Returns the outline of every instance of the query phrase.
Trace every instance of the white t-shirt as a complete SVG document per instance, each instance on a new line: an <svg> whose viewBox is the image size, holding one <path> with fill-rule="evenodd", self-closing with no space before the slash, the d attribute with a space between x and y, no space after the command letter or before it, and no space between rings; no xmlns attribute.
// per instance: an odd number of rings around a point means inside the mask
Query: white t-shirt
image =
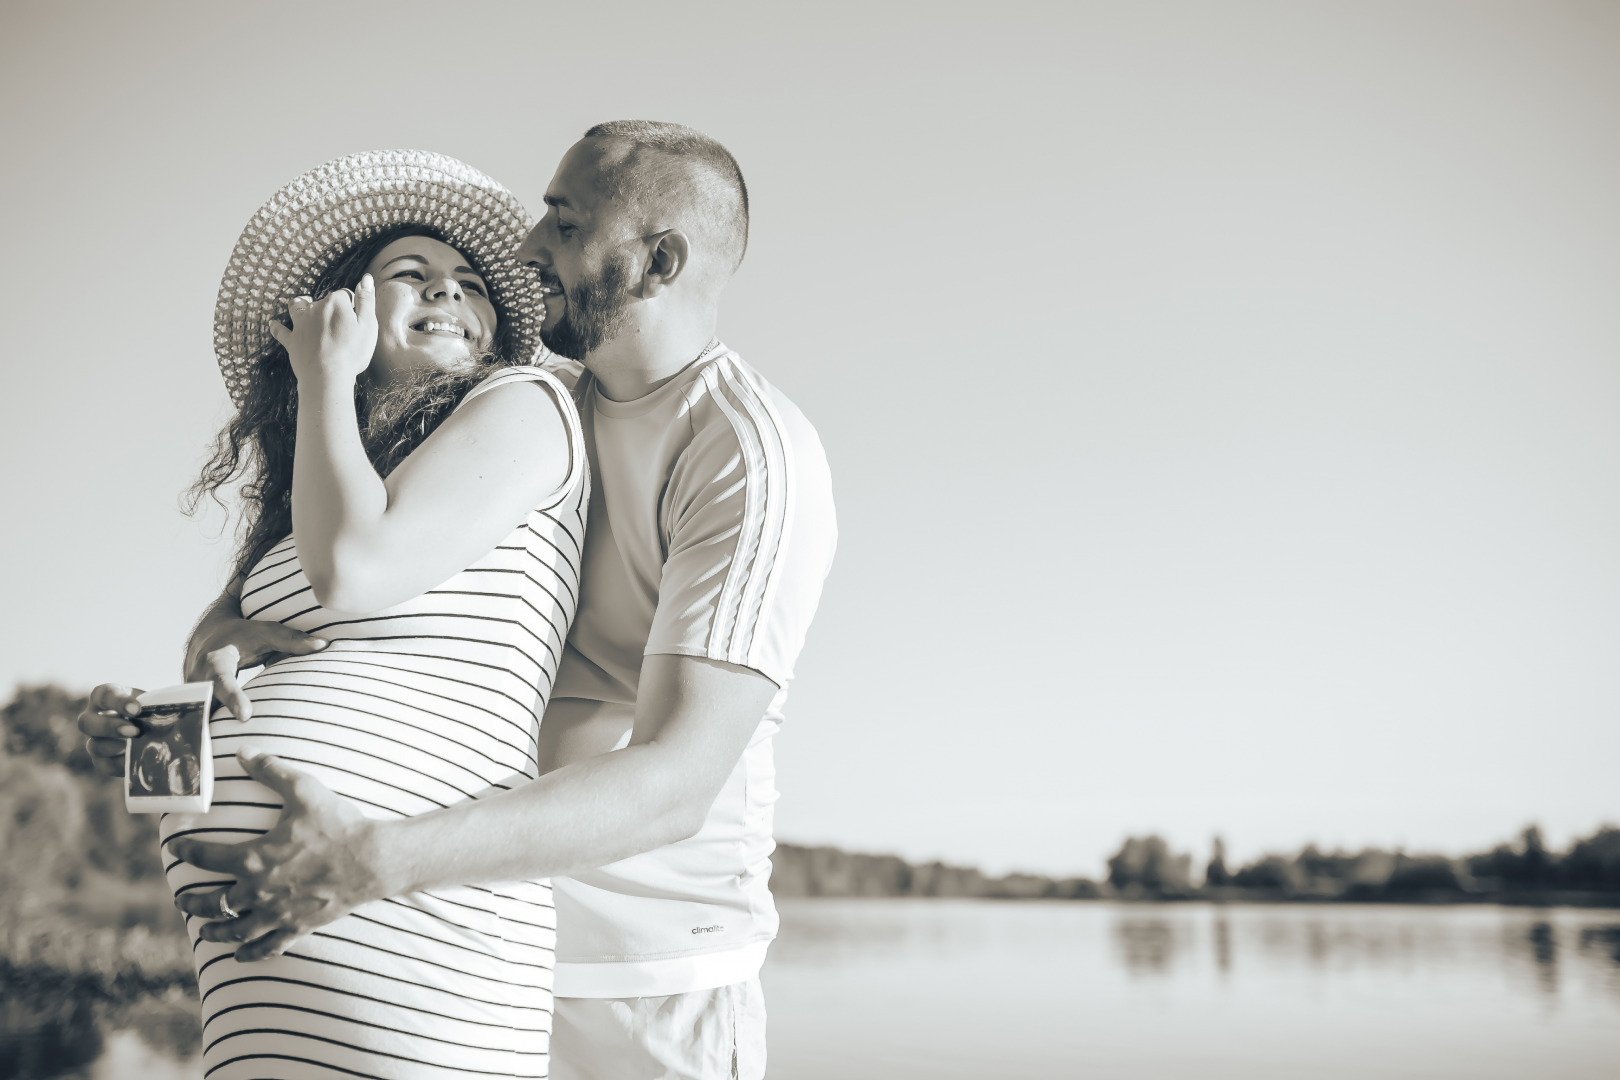
<svg viewBox="0 0 1620 1080"><path fill-rule="evenodd" d="M758 972L779 923L768 887L775 789L772 740L782 721L782 706L833 556L837 536L829 473L821 441L795 405L722 345L651 394L627 403L604 398L588 373L575 386L594 482L583 559L580 602L553 692L552 707L631 723L643 657L652 653L703 657L754 669L780 688L696 836L584 874L553 880L558 920L555 993L570 997L658 996L744 982Z"/></svg>

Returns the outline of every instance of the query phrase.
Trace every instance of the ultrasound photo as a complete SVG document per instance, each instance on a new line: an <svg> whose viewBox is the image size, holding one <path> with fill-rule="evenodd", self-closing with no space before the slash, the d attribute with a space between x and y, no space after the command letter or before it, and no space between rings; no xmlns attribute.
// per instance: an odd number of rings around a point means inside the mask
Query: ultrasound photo
<svg viewBox="0 0 1620 1080"><path fill-rule="evenodd" d="M198 703L147 706L138 718L147 728L146 733L130 741L129 794L133 796L196 796L201 794L202 768L202 731L205 721L203 705Z"/></svg>

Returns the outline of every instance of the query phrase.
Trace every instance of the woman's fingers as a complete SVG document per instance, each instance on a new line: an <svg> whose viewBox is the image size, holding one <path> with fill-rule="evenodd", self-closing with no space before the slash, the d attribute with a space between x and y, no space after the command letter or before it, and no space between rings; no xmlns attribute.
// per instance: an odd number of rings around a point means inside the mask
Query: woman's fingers
<svg viewBox="0 0 1620 1080"><path fill-rule="evenodd" d="M96 771L107 776L121 776L125 770L126 741L121 738L100 738L92 737L86 739L85 745Z"/></svg>
<svg viewBox="0 0 1620 1080"><path fill-rule="evenodd" d="M273 656L304 655L325 649L328 643L325 639L308 634L274 622L253 623L257 629L251 652L246 657L247 664L265 661Z"/></svg>
<svg viewBox="0 0 1620 1080"><path fill-rule="evenodd" d="M357 318L362 324L375 321L375 283L371 274L367 273L362 276L355 291L355 300L354 311Z"/></svg>
<svg viewBox="0 0 1620 1080"><path fill-rule="evenodd" d="M140 712L141 707L137 699L142 691L119 684L100 684L91 691L87 704L87 710L110 713L121 712L132 717Z"/></svg>
<svg viewBox="0 0 1620 1080"><path fill-rule="evenodd" d="M86 748L97 771L109 776L123 774L126 739L139 735L140 727L132 718L141 711L136 697L138 690L118 684L100 684L92 691L86 706L79 716L77 722L79 729L86 737Z"/></svg>
<svg viewBox="0 0 1620 1080"><path fill-rule="evenodd" d="M251 702L243 690L239 675L241 664L240 650L235 645L228 645L206 654L207 677L214 685L216 699L229 709L233 717L244 724L251 718L252 710Z"/></svg>

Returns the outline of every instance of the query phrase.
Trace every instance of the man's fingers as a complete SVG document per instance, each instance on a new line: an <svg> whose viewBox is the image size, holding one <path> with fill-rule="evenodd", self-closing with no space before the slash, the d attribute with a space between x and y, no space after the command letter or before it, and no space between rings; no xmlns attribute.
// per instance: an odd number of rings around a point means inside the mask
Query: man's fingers
<svg viewBox="0 0 1620 1080"><path fill-rule="evenodd" d="M217 919L204 924L199 930L199 937L212 942L247 942L261 937L278 929L280 925L270 913L245 912L237 919Z"/></svg>
<svg viewBox="0 0 1620 1080"><path fill-rule="evenodd" d="M235 958L238 962L248 963L280 955L302 935L291 929L278 929L270 932L236 949Z"/></svg>
<svg viewBox="0 0 1620 1080"><path fill-rule="evenodd" d="M309 802L309 783L319 783L312 774L289 765L278 758L263 752L252 746L244 746L238 752L237 757L245 771L254 779L273 789L286 800Z"/></svg>
<svg viewBox="0 0 1620 1080"><path fill-rule="evenodd" d="M240 876L244 845L219 843L182 838L169 841L167 846L171 854L182 861L202 869L218 873Z"/></svg>
<svg viewBox="0 0 1620 1080"><path fill-rule="evenodd" d="M184 892L177 896L174 902L177 909L187 916L213 920L223 918L219 905L219 895L228 891L231 886L228 885L222 888L205 891L194 891Z"/></svg>

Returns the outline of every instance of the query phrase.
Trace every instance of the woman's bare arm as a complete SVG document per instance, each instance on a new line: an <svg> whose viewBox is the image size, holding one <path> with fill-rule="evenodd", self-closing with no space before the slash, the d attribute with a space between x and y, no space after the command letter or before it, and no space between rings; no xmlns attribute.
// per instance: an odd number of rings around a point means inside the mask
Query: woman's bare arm
<svg viewBox="0 0 1620 1080"><path fill-rule="evenodd" d="M369 362L376 335L369 277L363 281L351 310L344 291L295 311L295 330L277 329L297 372L299 397L292 508L300 561L319 604L350 614L375 611L416 596L466 567L506 537L532 508L559 490L569 473L569 439L558 402L539 383L517 383L486 392L453 413L384 481L371 465L361 441L353 394L354 381Z"/></svg>

